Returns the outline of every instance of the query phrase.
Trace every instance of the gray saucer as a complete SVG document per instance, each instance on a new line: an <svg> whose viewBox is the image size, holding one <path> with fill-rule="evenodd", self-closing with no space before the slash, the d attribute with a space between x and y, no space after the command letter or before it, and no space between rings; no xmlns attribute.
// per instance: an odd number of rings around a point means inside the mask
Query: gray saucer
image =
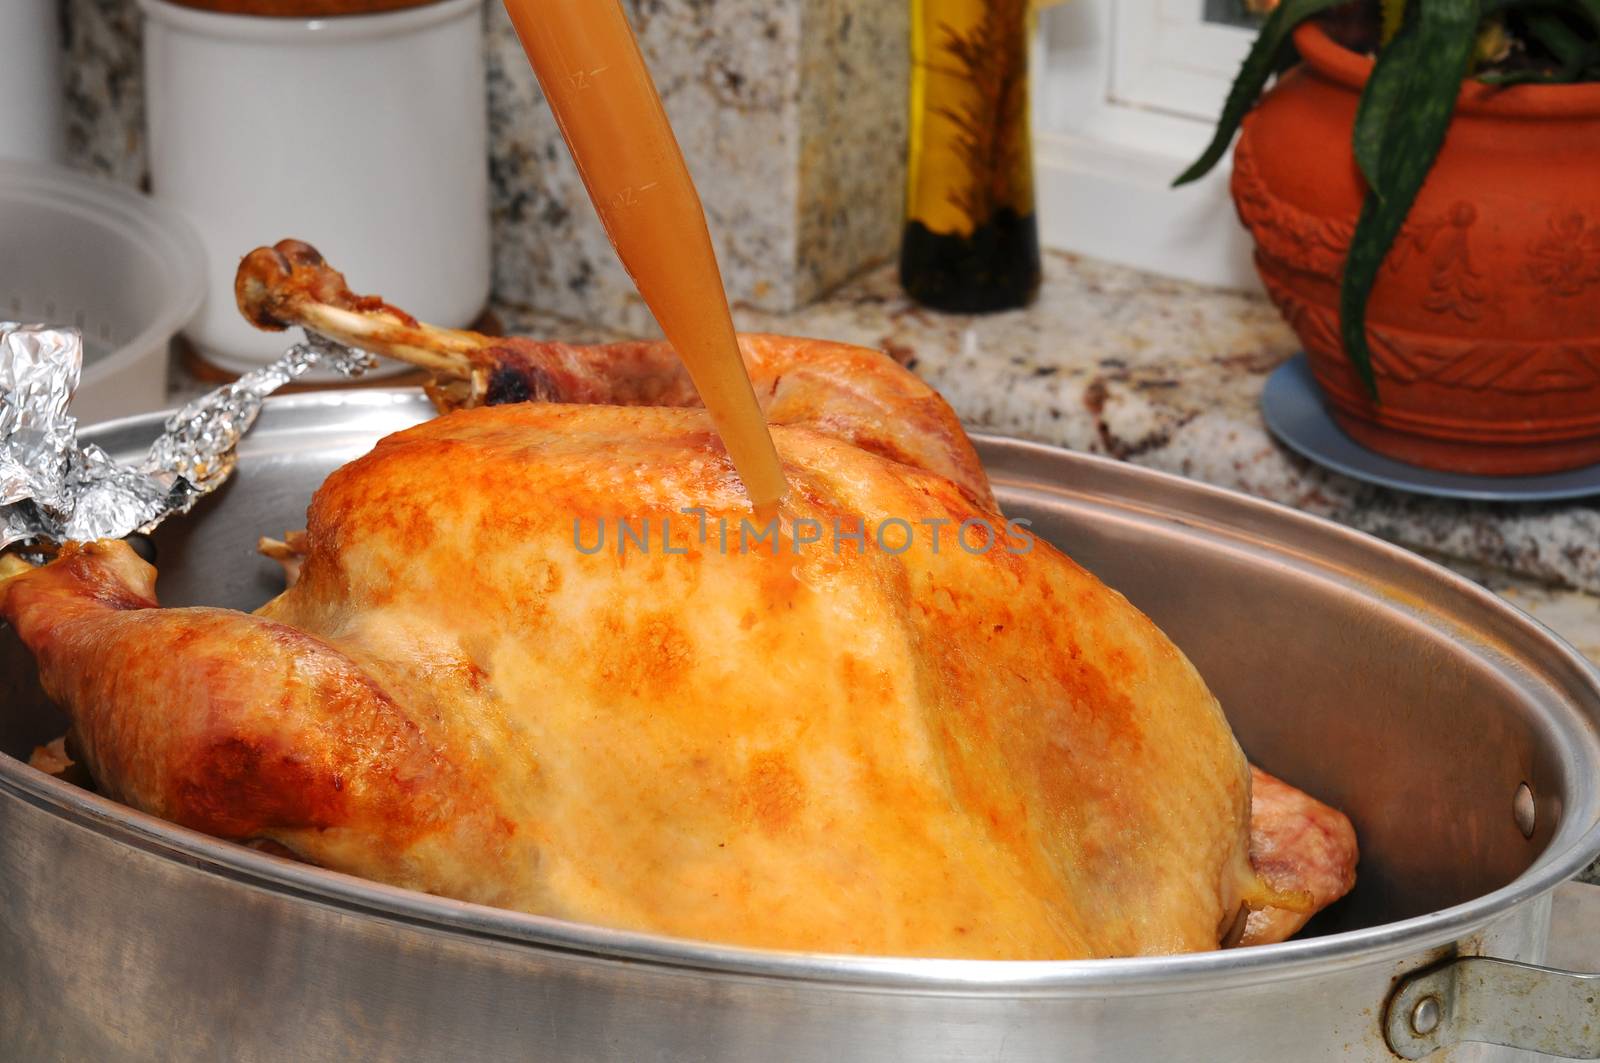
<svg viewBox="0 0 1600 1063"><path fill-rule="evenodd" d="M1527 476L1486 476L1448 473L1408 464L1374 453L1347 435L1332 419L1314 382L1306 356L1300 352L1272 373L1261 396L1261 409L1268 428L1282 443L1318 465L1360 480L1403 491L1439 497L1501 502L1531 502L1581 498L1600 494L1600 464L1557 473Z"/></svg>

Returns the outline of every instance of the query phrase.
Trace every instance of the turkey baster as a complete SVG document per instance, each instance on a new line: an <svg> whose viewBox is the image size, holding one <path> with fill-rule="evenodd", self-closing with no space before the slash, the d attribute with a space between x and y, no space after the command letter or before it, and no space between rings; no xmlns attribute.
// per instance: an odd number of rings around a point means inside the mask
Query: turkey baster
<svg viewBox="0 0 1600 1063"><path fill-rule="evenodd" d="M770 523L788 486L739 353L725 293L702 206L646 65L618 0L505 0L506 7L587 189L617 253L672 346L682 358L739 475L759 520Z"/></svg>

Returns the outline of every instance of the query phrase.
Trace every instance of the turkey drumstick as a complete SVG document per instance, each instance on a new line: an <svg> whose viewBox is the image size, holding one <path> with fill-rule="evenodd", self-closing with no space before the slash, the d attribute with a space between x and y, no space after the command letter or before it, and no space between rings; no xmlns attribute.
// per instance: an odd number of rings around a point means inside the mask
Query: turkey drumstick
<svg viewBox="0 0 1600 1063"><path fill-rule="evenodd" d="M243 259L236 276L236 296L242 314L260 329L275 330L298 326L335 341L417 365L434 374L428 393L440 410L523 401L628 406L697 407L701 404L685 367L668 343L644 341L575 345L516 337L498 337L429 325L372 295L357 295L312 246L298 240L283 240L274 246L258 248ZM848 344L773 335L740 334L740 348L763 414L771 424L808 428L879 455L950 479L970 500L992 512L996 507L985 473L954 412L938 393L882 352Z"/></svg>

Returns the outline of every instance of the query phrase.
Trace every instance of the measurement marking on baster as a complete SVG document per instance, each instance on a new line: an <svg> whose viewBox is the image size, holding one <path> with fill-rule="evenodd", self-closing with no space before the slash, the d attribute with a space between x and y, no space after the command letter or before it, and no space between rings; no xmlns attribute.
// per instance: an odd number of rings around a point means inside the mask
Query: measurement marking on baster
<svg viewBox="0 0 1600 1063"><path fill-rule="evenodd" d="M660 182L651 182L637 187L628 186L612 194L607 204L607 213L618 212L631 209L639 204L641 195L657 186Z"/></svg>
<svg viewBox="0 0 1600 1063"><path fill-rule="evenodd" d="M595 78L609 69L608 65L590 70L580 70L572 72L568 76L569 85L574 89L579 90L590 88Z"/></svg>

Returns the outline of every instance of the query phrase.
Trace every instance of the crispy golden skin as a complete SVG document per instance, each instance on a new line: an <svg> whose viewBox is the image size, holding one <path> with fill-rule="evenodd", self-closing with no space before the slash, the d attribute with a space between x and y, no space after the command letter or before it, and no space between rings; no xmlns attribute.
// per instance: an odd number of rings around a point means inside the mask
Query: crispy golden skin
<svg viewBox="0 0 1600 1063"><path fill-rule="evenodd" d="M230 838L271 840L316 863L438 893L600 924L764 947L892 954L1024 958L1122 955L1213 948L1242 900L1264 896L1248 860L1249 770L1216 703L1187 660L1140 612L1040 540L1024 555L1002 537L982 556L945 543L892 553L871 542L880 519L995 520L950 483L805 429L774 430L794 491L787 518L869 523L867 550L816 545L722 553L679 509L697 505L735 522L749 510L700 410L518 404L456 413L394 436L328 479L311 506L301 579L253 618L214 610L154 610L151 571L120 544L92 545L0 586L0 607L39 657L46 688L72 711L86 760L104 787L135 806ZM593 544L599 519L671 520L674 553L578 549Z"/></svg>

